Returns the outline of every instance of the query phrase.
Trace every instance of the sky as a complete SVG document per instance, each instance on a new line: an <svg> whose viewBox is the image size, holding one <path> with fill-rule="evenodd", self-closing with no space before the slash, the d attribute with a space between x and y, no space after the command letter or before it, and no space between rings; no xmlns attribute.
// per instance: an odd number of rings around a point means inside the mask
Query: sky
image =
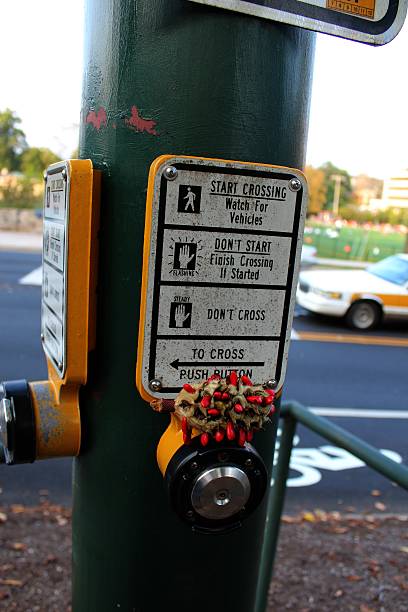
<svg viewBox="0 0 408 612"><path fill-rule="evenodd" d="M317 39L307 156L307 163L316 167L328 160L353 175L363 173L378 178L384 178L408 166L408 21L399 35L387 45L376 48L359 43L319 34ZM10 107L20 118L30 146L47 146L62 157L70 157L77 145L81 94L83 57L83 0L0 0L0 55L1 59L0 110Z"/></svg>

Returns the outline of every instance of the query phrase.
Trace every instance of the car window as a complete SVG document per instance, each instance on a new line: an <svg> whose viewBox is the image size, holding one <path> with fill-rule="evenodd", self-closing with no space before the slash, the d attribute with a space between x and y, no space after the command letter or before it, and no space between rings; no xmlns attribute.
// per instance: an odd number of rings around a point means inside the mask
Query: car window
<svg viewBox="0 0 408 612"><path fill-rule="evenodd" d="M402 258L397 256L391 256L367 268L368 272L385 280L401 285L408 283L408 260Z"/></svg>

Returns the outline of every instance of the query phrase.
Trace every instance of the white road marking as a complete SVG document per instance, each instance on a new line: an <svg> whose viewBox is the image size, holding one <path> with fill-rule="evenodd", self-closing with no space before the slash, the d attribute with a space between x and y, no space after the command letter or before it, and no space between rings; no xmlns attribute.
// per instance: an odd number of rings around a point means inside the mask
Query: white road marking
<svg viewBox="0 0 408 612"><path fill-rule="evenodd" d="M20 279L18 284L41 286L42 282L42 266L40 266Z"/></svg>
<svg viewBox="0 0 408 612"><path fill-rule="evenodd" d="M319 416L334 417L368 418L387 419L408 419L408 411L404 410L386 410L366 409L344 408L320 407L310 407L311 412Z"/></svg>

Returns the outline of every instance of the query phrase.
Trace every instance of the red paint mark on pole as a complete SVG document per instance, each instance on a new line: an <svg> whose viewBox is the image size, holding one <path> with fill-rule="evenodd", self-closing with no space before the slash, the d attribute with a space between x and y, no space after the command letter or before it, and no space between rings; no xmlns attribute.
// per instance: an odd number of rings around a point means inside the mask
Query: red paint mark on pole
<svg viewBox="0 0 408 612"><path fill-rule="evenodd" d="M99 131L102 126L107 127L107 117L105 109L101 107L96 114L94 110L89 112L86 118L86 124L91 124Z"/></svg>
<svg viewBox="0 0 408 612"><path fill-rule="evenodd" d="M144 119L140 116L139 111L136 106L132 106L131 111L131 118L125 118L125 124L139 132L146 132L152 135L158 135L155 129L157 121Z"/></svg>

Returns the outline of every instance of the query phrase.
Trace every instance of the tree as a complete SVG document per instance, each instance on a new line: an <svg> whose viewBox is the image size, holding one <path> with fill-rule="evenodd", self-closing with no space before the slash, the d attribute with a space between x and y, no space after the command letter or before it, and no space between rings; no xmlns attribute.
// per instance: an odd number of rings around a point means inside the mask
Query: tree
<svg viewBox="0 0 408 612"><path fill-rule="evenodd" d="M21 119L15 115L14 111L8 108L0 114L0 170L5 168L10 172L19 170L20 166L20 158L22 153L27 147L27 145L24 132L17 126L21 123Z"/></svg>
<svg viewBox="0 0 408 612"><path fill-rule="evenodd" d="M309 190L309 195L308 214L315 214L321 211L325 207L327 196L327 187L325 181L325 173L320 169L313 168L312 166L306 166L305 173L308 182Z"/></svg>
<svg viewBox="0 0 408 612"><path fill-rule="evenodd" d="M341 182L338 205L342 207L352 202L353 193L350 176L346 170L338 168L330 162L327 162L318 168L323 172L325 177L324 181L326 186L326 193L327 193L325 210L333 210L333 203L335 199L335 187L336 183L339 179L333 177L341 176Z"/></svg>
<svg viewBox="0 0 408 612"><path fill-rule="evenodd" d="M32 178L41 178L45 169L51 164L60 161L60 158L49 149L47 148L41 148L34 147L26 149L22 154L21 159L21 170L25 176Z"/></svg>
<svg viewBox="0 0 408 612"><path fill-rule="evenodd" d="M38 184L35 180L24 177L17 177L11 174L7 179L2 181L0 187L0 207L7 208L14 208L18 209L31 208L41 205L42 201L42 190L38 190Z"/></svg>

